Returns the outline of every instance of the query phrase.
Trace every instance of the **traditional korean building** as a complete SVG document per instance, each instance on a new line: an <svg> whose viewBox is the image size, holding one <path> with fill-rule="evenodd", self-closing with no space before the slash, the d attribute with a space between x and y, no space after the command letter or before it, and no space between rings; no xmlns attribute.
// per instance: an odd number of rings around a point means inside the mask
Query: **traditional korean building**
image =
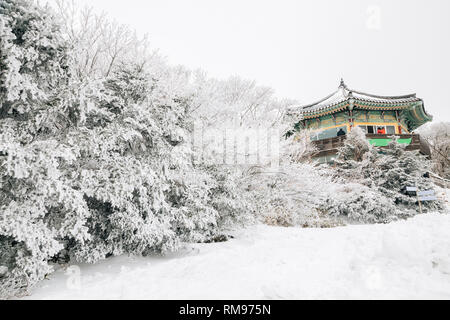
<svg viewBox="0 0 450 320"><path fill-rule="evenodd" d="M295 130L310 129L312 139L320 151L314 156L321 162L329 162L334 158L347 133L353 128L357 126L365 131L370 142L374 145L381 147L387 146L392 135L400 136L399 142L408 145L407 150L414 150L418 149L425 154L430 154L429 146L413 131L427 122L432 120L432 116L426 113L423 100L413 94L401 96L380 96L366 93L348 88L342 79L338 90L319 101L308 105L290 108L287 115L299 120L295 124Z"/></svg>

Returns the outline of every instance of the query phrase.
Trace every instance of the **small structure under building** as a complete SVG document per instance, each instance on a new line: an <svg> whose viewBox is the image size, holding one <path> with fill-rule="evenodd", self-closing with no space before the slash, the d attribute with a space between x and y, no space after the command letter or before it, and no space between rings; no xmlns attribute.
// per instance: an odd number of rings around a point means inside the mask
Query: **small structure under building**
<svg viewBox="0 0 450 320"><path fill-rule="evenodd" d="M359 127L364 130L371 144L380 147L386 147L393 135L399 136L399 143L407 144L406 150L419 150L424 154L430 155L429 145L413 131L427 122L432 120L432 116L426 113L423 100L413 94L401 96L381 96L365 93L348 88L342 79L338 90L318 102L303 106L289 108L287 115L294 118L295 130L307 129L311 131L311 139L319 150L313 157L321 162L329 162L337 155L337 150L342 144L345 139L345 135L354 127Z"/></svg>

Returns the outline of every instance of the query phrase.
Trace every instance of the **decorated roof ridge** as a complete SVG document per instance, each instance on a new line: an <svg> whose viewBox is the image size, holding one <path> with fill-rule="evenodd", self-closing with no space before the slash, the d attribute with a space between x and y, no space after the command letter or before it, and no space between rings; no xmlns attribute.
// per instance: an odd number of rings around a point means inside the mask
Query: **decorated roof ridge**
<svg viewBox="0 0 450 320"><path fill-rule="evenodd" d="M290 111L311 112L328 108L349 100L352 98L356 100L359 100L377 103L386 103L390 104L399 103L404 103L417 101L421 101L421 99L417 98L416 94L403 95L399 96L384 96L372 94L365 93L357 90L349 89L345 83L342 78L338 90L329 95L322 99L314 103L302 106L294 107L290 108Z"/></svg>
<svg viewBox="0 0 450 320"><path fill-rule="evenodd" d="M329 95L322 99L318 101L308 105L300 106L299 108L305 109L316 105L320 104L325 101L337 94L340 91L338 90L335 91Z"/></svg>
<svg viewBox="0 0 450 320"><path fill-rule="evenodd" d="M386 96L371 94L356 90L355 90L348 88L343 79L341 77L341 80L339 88L342 88L347 91L349 95L353 94L354 93L361 95L366 96L373 98L391 100L399 99L403 99L416 98L416 94L415 93L406 95L396 96Z"/></svg>
<svg viewBox="0 0 450 320"><path fill-rule="evenodd" d="M374 98L390 100L395 100L404 99L417 98L417 96L415 93L413 94L404 95L400 96L383 96L365 93L360 91L350 89L348 90L352 93L355 93L366 96Z"/></svg>

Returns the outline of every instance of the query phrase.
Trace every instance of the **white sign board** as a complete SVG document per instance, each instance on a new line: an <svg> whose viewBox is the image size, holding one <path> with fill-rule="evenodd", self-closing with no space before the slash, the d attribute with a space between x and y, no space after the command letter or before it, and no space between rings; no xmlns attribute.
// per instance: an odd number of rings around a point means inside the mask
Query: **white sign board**
<svg viewBox="0 0 450 320"><path fill-rule="evenodd" d="M424 196L431 196L435 195L435 191L433 190L425 190L427 191L422 191L418 192L418 195L419 197Z"/></svg>
<svg viewBox="0 0 450 320"><path fill-rule="evenodd" d="M423 202L428 201L436 201L437 199L438 198L434 195L429 195L431 196L425 196L419 197L419 200Z"/></svg>

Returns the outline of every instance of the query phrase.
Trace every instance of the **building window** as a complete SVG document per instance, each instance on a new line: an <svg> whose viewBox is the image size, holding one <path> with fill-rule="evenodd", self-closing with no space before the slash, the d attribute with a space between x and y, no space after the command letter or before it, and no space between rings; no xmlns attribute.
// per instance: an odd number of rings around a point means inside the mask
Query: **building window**
<svg viewBox="0 0 450 320"><path fill-rule="evenodd" d="M337 127L339 128L335 128L327 129L317 132L311 134L310 139L313 141L320 140L337 137L338 135L339 130L343 129L342 130L347 134L347 127Z"/></svg>
<svg viewBox="0 0 450 320"><path fill-rule="evenodd" d="M391 135L395 134L395 126L386 126L386 133L390 135Z"/></svg>

